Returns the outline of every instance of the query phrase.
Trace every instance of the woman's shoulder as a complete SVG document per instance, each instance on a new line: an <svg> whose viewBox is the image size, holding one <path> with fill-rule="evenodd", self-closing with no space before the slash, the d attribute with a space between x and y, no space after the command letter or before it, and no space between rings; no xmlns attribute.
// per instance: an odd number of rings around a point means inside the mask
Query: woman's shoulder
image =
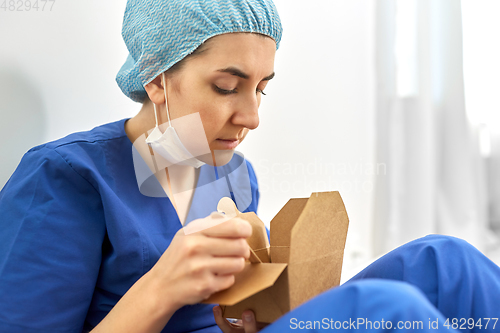
<svg viewBox="0 0 500 333"><path fill-rule="evenodd" d="M112 140L121 140L128 139L124 130L124 126L126 119L121 120L109 123L98 126L88 131L75 132L62 138L39 145L30 149L28 153L43 151L43 149L56 150L60 150L67 146L93 144L100 143Z"/></svg>
<svg viewBox="0 0 500 333"><path fill-rule="evenodd" d="M46 159L58 155L70 165L76 165L80 163L92 163L97 159L105 158L114 147L125 146L131 151L131 144L124 130L124 124L127 119L116 121L98 126L88 131L76 132L59 139L36 146L30 149L23 158L27 158Z"/></svg>
<svg viewBox="0 0 500 333"><path fill-rule="evenodd" d="M11 178L21 174L25 176L26 172L32 173L36 170L47 170L47 172L75 172L96 187L99 179L110 173L110 169L115 168L131 160L132 146L124 130L124 125L126 118L118 121L98 126L88 131L74 133L60 139L45 143L30 149L23 157L20 163ZM50 168L41 168L45 164Z"/></svg>

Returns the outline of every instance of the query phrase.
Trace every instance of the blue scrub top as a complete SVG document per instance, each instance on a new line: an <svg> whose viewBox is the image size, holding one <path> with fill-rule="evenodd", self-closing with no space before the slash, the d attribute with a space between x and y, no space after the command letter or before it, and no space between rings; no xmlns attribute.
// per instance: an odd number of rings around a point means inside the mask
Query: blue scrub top
<svg viewBox="0 0 500 333"><path fill-rule="evenodd" d="M15 172L0 193L0 332L81 332L84 327L90 329L99 323L131 286L153 266L167 248L175 234L182 226L169 199L163 196L147 196L140 192L134 168L132 144L123 129L126 119L97 127L90 131L72 134L62 139L36 147L26 153ZM163 332L220 332L215 323L211 305L196 304L178 309L165 328ZM233 198L244 197L248 190L239 191L238 187L225 180L225 187L205 187L195 192L189 219L208 216L217 206L202 204L208 193L214 200L227 195L227 187ZM243 160L248 177L251 196L242 210L256 212L259 198L256 176L250 163ZM217 173L212 166L205 165L200 168L199 182L211 183L210 178L221 179L222 168ZM241 165L241 157L235 154L234 166Z"/></svg>

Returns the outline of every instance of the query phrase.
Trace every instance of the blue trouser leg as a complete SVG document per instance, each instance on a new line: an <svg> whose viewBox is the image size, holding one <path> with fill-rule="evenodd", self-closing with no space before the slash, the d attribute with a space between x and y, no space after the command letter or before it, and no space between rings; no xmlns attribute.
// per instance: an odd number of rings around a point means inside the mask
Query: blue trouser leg
<svg viewBox="0 0 500 333"><path fill-rule="evenodd" d="M411 242L389 253L369 266L342 286L328 290L290 312L265 329L266 332L280 332L312 327L309 331L334 328L340 324L343 330L386 331L398 331L398 324L408 325L400 331L448 331L443 325L446 318L468 319L473 318L475 325L480 317L482 326L473 326L475 332L489 332L500 331L500 323L493 329L494 320L490 320L486 329L486 318L500 318L500 268L465 241L450 237L431 235ZM453 325L453 321L448 321L451 327L459 327L464 322L457 321L457 325ZM420 325L420 321L423 326L407 329L409 325ZM391 322L391 328L387 327L387 320ZM469 322L461 327L468 329ZM385 327L381 327L383 319L386 323ZM439 327L435 328L436 318Z"/></svg>
<svg viewBox="0 0 500 333"><path fill-rule="evenodd" d="M476 324L481 317L482 328L474 326L474 332L485 332L492 331L495 320L490 320L489 326L485 328L486 320L483 318L500 318L500 268L471 245L463 240L453 237L437 235L429 235L406 244L385 255L352 278L349 282L369 278L378 278L405 281L419 288L429 300L443 315L451 320L458 319L459 326L472 317ZM467 324L462 326L461 333L467 331L472 320ZM500 320L496 324L495 331L500 332Z"/></svg>
<svg viewBox="0 0 500 333"><path fill-rule="evenodd" d="M329 331L334 330L349 331L404 332L418 331L423 332L455 332L443 328L444 318L440 312L434 307L418 289L404 282L375 279L366 279L352 282L346 285L331 289L319 295L288 313L266 328L261 332L284 332L301 330L313 332L318 331ZM438 325L431 324L437 320Z"/></svg>

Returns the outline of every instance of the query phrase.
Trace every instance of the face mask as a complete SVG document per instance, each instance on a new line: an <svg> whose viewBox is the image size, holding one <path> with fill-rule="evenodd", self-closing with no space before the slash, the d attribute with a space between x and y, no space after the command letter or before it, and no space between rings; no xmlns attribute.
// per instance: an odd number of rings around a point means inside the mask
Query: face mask
<svg viewBox="0 0 500 333"><path fill-rule="evenodd" d="M172 164L185 165L198 168L205 164L194 157L185 147L181 141L176 131L171 125L168 107L166 88L164 73L162 73L166 105L167 116L169 124L169 127L162 134L158 126L158 120L156 106L153 102L154 107L156 126L155 128L146 139L146 143L151 146L152 149L166 160Z"/></svg>

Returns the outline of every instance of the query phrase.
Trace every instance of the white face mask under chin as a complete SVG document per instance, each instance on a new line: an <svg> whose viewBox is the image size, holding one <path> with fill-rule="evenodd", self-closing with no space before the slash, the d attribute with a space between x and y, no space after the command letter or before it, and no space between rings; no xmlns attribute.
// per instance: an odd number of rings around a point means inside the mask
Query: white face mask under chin
<svg viewBox="0 0 500 333"><path fill-rule="evenodd" d="M186 148L180 139L175 129L171 125L168 106L164 73L162 73L166 104L167 118L168 118L169 126L164 133L161 133L158 124L156 105L153 103L154 107L156 126L147 138L146 143L151 146L152 149L166 160L172 164L191 166L195 168L198 168L205 164L205 163L195 158Z"/></svg>

